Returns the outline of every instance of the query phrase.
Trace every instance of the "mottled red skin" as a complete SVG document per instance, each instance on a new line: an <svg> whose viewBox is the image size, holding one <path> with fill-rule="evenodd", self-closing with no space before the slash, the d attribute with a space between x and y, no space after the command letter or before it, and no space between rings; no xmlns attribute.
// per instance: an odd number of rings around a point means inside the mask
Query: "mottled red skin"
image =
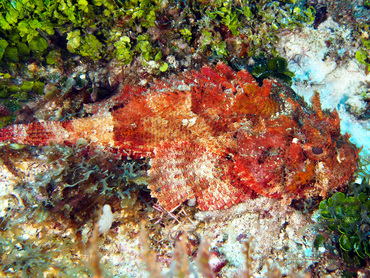
<svg viewBox="0 0 370 278"><path fill-rule="evenodd" d="M121 93L106 101L86 108L96 116L64 122L50 122L10 126L0 130L0 140L37 145L45 145L52 141L63 144L75 144L79 138L85 138L92 145L118 151L130 157L146 156L150 158L149 184L152 194L165 209L172 211L184 201L195 198L200 209L207 210L227 208L257 195L289 200L321 196L325 197L330 191L343 189L357 168L358 149L348 141L349 135L340 135L340 122L337 112L322 111L318 93L314 95L311 108L290 89L273 80L264 80L262 88L246 70L236 72L221 62L216 67L206 66L199 71L185 72L182 76L172 77L168 80L157 81L148 89L126 86Z"/></svg>

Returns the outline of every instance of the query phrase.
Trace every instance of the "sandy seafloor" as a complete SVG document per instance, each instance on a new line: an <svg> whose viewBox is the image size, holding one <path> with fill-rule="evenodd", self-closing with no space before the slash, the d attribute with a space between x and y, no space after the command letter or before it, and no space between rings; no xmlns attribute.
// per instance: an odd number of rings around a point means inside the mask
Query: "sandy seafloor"
<svg viewBox="0 0 370 278"><path fill-rule="evenodd" d="M320 277L340 277L340 266L337 260L324 256L324 250L313 250L312 243L315 236L312 226L314 217L295 210L279 201L265 198L258 198L235 206L228 210L211 212L198 212L185 223L175 224L172 229L185 229L190 234L196 234L202 242L207 241L210 245L211 250L217 250L219 257L213 260L213 264L219 264L218 260L228 261L218 274L219 277L246 277L248 267L252 277L268 277L275 268L277 275L269 277L280 277L284 274L294 277L305 277L305 270L311 266L319 269ZM370 78L354 58L342 64L337 63L327 55L328 50L325 41L331 38L334 42L341 38L345 41L350 41L350 33L344 26L340 26L329 18L316 29L305 27L299 31L282 35L278 49L281 56L289 60L289 68L295 75L293 89L308 102L315 91L320 93L323 108L339 110L342 132L352 134L351 141L359 146L363 146L362 154L369 152L370 138L369 121L359 121L344 108L348 105L359 111L365 106L359 94L363 91L365 82L370 82ZM145 265L142 261L139 236L133 237L132 234L139 234L139 227L122 225L99 237L99 249L101 257L101 263L109 269L109 277L154 277L146 271ZM11 173L4 167L0 167L0 195L4 201L14 191ZM337 54L353 57L356 50L344 42ZM0 208L0 215L4 215L9 204L2 200ZM251 259L247 262L245 254L246 242L250 242L249 254ZM163 268L163 277L169 277L170 269ZM117 211L114 215L116 220L125 217ZM30 237L36 232L29 226ZM197 266L190 263L195 273ZM189 277L201 277L194 274Z"/></svg>

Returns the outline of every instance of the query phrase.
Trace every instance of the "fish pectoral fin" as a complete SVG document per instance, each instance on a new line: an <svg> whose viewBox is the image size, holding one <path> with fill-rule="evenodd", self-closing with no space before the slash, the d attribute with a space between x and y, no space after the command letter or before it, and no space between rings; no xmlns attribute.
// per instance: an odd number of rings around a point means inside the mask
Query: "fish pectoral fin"
<svg viewBox="0 0 370 278"><path fill-rule="evenodd" d="M217 159L216 155L211 153L207 153L207 149L190 142L184 141L167 141L161 143L154 151L154 157L150 162L151 169L148 172L150 179L149 188L152 190L151 195L158 199L159 204L169 211L173 210L184 202L199 195L201 191L206 190L209 185L209 179L212 178L212 170Z"/></svg>
<svg viewBox="0 0 370 278"><path fill-rule="evenodd" d="M150 179L149 187L151 190L151 195L158 199L159 204L169 211L171 211L175 209L184 202L195 197L197 206L203 210L211 210L229 207L241 200L246 198L245 189L233 186L232 178L229 174L230 169L233 165L231 160L227 160L223 154L207 149L207 147L198 145L187 141L167 141L162 143L154 150L154 158L150 161L151 167L148 172Z"/></svg>

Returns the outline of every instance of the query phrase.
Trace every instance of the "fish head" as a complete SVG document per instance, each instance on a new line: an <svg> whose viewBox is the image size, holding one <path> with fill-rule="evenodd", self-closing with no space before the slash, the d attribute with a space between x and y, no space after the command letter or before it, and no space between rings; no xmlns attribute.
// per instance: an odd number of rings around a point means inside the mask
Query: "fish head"
<svg viewBox="0 0 370 278"><path fill-rule="evenodd" d="M237 132L237 153L235 157L235 167L242 182L258 194L273 198L283 198L287 200L312 198L321 197L325 198L330 192L343 189L352 178L354 173L357 169L357 162L359 150L355 145L350 142L348 134L342 135L340 131L340 120L337 111L322 110L318 94L315 94L312 100L312 107L304 107L295 104L294 109L286 109L290 113L280 113L278 117L268 118L259 117L252 120Z"/></svg>

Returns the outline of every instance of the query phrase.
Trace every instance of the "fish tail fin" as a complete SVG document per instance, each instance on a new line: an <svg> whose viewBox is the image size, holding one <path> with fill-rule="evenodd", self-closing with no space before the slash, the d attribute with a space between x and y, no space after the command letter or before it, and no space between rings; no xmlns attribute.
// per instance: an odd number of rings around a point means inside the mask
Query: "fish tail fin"
<svg viewBox="0 0 370 278"><path fill-rule="evenodd" d="M26 124L18 124L5 127L0 130L0 142L8 142L36 146L43 146L47 145L51 142L59 144L75 144L80 139L84 139L92 145L100 145L111 147L115 147L114 136L114 125L112 116L108 115L105 116L82 118L65 121L43 121Z"/></svg>
<svg viewBox="0 0 370 278"><path fill-rule="evenodd" d="M29 145L36 146L43 146L47 145L52 141L57 143L66 141L64 140L68 138L68 128L71 124L68 122L58 122L51 121L47 122L35 122L27 124L19 124L7 126L0 129L0 142L6 142Z"/></svg>

